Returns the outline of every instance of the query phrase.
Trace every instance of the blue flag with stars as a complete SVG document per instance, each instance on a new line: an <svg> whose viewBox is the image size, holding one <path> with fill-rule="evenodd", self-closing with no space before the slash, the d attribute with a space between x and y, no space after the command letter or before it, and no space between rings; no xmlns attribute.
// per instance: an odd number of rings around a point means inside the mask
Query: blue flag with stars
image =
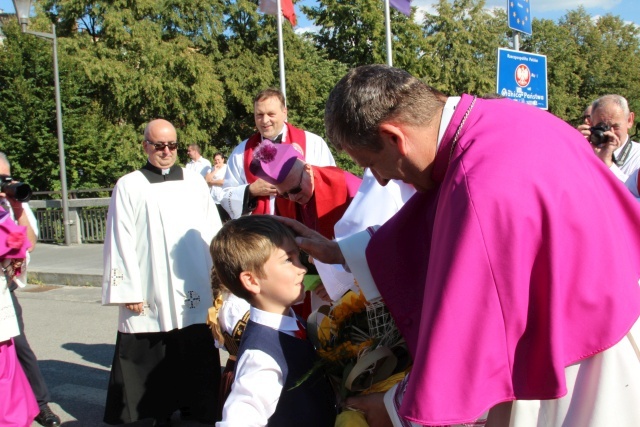
<svg viewBox="0 0 640 427"><path fill-rule="evenodd" d="M529 35L532 35L531 12L531 0L508 0L508 12L509 20L508 24L511 29L519 31Z"/></svg>

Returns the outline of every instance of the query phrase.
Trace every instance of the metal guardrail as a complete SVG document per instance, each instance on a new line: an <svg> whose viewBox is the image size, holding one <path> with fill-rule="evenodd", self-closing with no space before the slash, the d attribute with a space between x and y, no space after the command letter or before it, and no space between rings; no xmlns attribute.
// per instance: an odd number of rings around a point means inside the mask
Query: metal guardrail
<svg viewBox="0 0 640 427"><path fill-rule="evenodd" d="M114 188L97 188L95 189L77 189L68 191L68 195L69 199L78 199L78 196L82 194L93 194L99 196L105 193L109 195ZM61 191L34 191L33 194L34 197L43 196L49 197L53 196L57 197L61 197Z"/></svg>
<svg viewBox="0 0 640 427"><path fill-rule="evenodd" d="M43 210L36 210L34 211L38 224L39 233L38 236L38 240L44 242L63 242L64 238L63 219L62 210L47 209Z"/></svg>
<svg viewBox="0 0 640 427"><path fill-rule="evenodd" d="M93 208L86 208L81 210L79 215L81 224L80 226L82 234L81 235L81 241L84 243L91 243L104 242L106 231L106 220L108 209L107 207L97 207Z"/></svg>
<svg viewBox="0 0 640 427"><path fill-rule="evenodd" d="M70 199L69 204L71 243L96 243L104 241L106 230L106 218L108 210L109 198L96 198L92 199ZM38 240L43 242L60 243L65 242L64 235L63 218L61 200L31 200L29 204L35 214L38 221L39 236Z"/></svg>

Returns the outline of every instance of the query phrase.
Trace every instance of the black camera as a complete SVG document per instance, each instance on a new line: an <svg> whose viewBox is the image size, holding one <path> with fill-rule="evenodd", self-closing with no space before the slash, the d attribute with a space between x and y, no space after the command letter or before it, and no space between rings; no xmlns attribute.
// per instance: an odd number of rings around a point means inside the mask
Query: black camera
<svg viewBox="0 0 640 427"><path fill-rule="evenodd" d="M611 130L610 126L605 123L598 123L597 125L590 128L591 133L589 137L589 142L595 146L599 146L607 142L608 136L604 133Z"/></svg>
<svg viewBox="0 0 640 427"><path fill-rule="evenodd" d="M0 174L0 192L4 193L9 197L21 202L27 202L31 199L32 195L31 187L27 184L20 182L12 182L13 178L8 175L4 175Z"/></svg>

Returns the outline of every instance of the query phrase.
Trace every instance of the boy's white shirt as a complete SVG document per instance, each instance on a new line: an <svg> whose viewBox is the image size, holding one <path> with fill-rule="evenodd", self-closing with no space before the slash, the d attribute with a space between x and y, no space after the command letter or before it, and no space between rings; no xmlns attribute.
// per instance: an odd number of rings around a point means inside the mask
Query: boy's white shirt
<svg viewBox="0 0 640 427"><path fill-rule="evenodd" d="M222 421L216 423L216 427L249 427L266 426L270 417L274 414L283 386L283 376L281 368L273 358L261 350L246 350L238 360L236 367L236 376L229 395L224 405ZM250 320L292 336L299 330L297 323L295 313L290 309L289 317L267 312L251 307L250 312Z"/></svg>

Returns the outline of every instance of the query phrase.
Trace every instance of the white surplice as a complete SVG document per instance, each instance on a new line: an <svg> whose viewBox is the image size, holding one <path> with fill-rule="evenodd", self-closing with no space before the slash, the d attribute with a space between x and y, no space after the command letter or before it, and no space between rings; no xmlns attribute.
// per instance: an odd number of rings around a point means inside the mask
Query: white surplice
<svg viewBox="0 0 640 427"><path fill-rule="evenodd" d="M212 295L210 287L210 271L212 263L208 248L212 239L221 227L221 222L207 185L200 175L183 169L184 180L170 180L159 183L150 183L141 171L136 171L122 177L114 188L108 213L104 252L103 305L120 305L118 331L126 333L164 332L206 322L208 308L212 305ZM143 301L144 313L138 314L125 308L124 303L135 303Z"/></svg>

